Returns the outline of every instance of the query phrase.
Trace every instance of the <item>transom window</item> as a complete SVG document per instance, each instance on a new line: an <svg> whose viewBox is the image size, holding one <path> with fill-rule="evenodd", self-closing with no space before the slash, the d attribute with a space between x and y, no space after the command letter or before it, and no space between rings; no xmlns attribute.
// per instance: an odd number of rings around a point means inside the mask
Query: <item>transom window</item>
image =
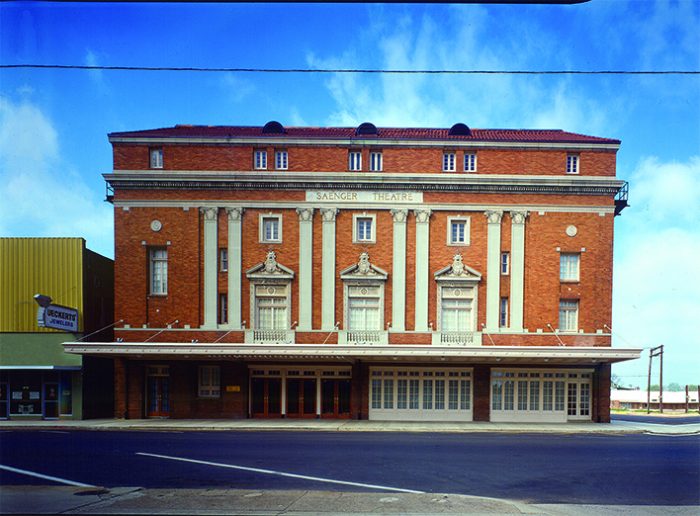
<svg viewBox="0 0 700 516"><path fill-rule="evenodd" d="M162 148L155 148L150 150L150 168L155 169L163 169L163 152Z"/></svg>
<svg viewBox="0 0 700 516"><path fill-rule="evenodd" d="M267 169L267 150L256 150L254 153L254 168L257 169L263 169L261 170Z"/></svg>
<svg viewBox="0 0 700 516"><path fill-rule="evenodd" d="M383 163L382 152L370 152L370 171L383 171Z"/></svg>
<svg viewBox="0 0 700 516"><path fill-rule="evenodd" d="M360 151L350 151L348 155L348 169L351 171L362 171L362 157Z"/></svg>
<svg viewBox="0 0 700 516"><path fill-rule="evenodd" d="M278 170L288 170L288 152L285 150L275 151L275 168Z"/></svg>
<svg viewBox="0 0 700 516"><path fill-rule="evenodd" d="M454 172L456 169L456 156L454 152L447 152L443 154L443 171L448 172Z"/></svg>
<svg viewBox="0 0 700 516"><path fill-rule="evenodd" d="M461 287L441 286L440 320L440 331L445 332L466 332L473 331L474 327L473 314L473 287Z"/></svg>
<svg viewBox="0 0 700 516"><path fill-rule="evenodd" d="M220 366L199 366L198 397L203 398L220 398Z"/></svg>
<svg viewBox="0 0 700 516"><path fill-rule="evenodd" d="M567 154L566 174L579 174L579 156L576 154Z"/></svg>
<svg viewBox="0 0 700 516"><path fill-rule="evenodd" d="M562 253L560 256L560 281L579 281L579 275L580 253Z"/></svg>
<svg viewBox="0 0 700 516"><path fill-rule="evenodd" d="M289 309L288 290L288 285L255 285L255 328L267 330L284 330L289 329L289 322L288 313Z"/></svg>
<svg viewBox="0 0 700 516"><path fill-rule="evenodd" d="M281 215L261 215L260 220L260 233L259 238L260 242L271 243L280 243L282 240L282 232Z"/></svg>
<svg viewBox="0 0 700 516"><path fill-rule="evenodd" d="M381 330L381 300L382 290L380 286L348 286L348 330Z"/></svg>
<svg viewBox="0 0 700 516"><path fill-rule="evenodd" d="M566 332L573 332L578 330L578 316L579 304L578 300L560 300L559 313L559 331Z"/></svg>
<svg viewBox="0 0 700 516"><path fill-rule="evenodd" d="M476 153L464 153L464 172L476 172L477 168L477 160Z"/></svg>
<svg viewBox="0 0 700 516"><path fill-rule="evenodd" d="M167 295L167 249L163 248L153 248L149 250L150 272L150 293L153 295Z"/></svg>
<svg viewBox="0 0 700 516"><path fill-rule="evenodd" d="M456 218L450 217L448 220L448 245L469 245L469 218Z"/></svg>

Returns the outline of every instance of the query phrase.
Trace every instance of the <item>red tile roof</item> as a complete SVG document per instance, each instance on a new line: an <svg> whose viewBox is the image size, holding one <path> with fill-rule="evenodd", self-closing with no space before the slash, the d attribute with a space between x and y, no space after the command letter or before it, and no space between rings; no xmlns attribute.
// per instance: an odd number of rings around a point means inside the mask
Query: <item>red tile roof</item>
<svg viewBox="0 0 700 516"><path fill-rule="evenodd" d="M263 134L261 126L223 126L177 125L173 127L136 131L116 132L108 134L110 138L188 138L215 139L238 138L277 138L281 136L289 138L312 139L361 139L434 140L505 142L580 143L619 144L621 140L590 136L553 129L471 129L471 135L449 135L449 128L400 128L378 127L378 135L356 135L356 127L285 127L284 135L272 133Z"/></svg>

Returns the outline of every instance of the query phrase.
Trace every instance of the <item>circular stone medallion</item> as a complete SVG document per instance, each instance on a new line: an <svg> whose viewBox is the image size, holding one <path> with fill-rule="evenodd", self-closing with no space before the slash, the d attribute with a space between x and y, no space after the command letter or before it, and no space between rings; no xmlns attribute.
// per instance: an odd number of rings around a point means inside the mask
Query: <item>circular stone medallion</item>
<svg viewBox="0 0 700 516"><path fill-rule="evenodd" d="M566 229L566 234L570 237L575 237L578 231L577 227L573 225L569 225Z"/></svg>
<svg viewBox="0 0 700 516"><path fill-rule="evenodd" d="M162 227L162 223L158 220L153 220L150 225L151 229L155 232L156 232L160 231Z"/></svg>

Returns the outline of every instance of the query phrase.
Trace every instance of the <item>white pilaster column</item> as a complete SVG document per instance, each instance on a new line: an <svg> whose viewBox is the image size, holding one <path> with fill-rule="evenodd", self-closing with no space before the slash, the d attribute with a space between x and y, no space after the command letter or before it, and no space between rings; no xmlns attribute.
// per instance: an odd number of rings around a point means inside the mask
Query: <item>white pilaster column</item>
<svg viewBox="0 0 700 516"><path fill-rule="evenodd" d="M217 296L218 292L217 279L217 255L218 251L217 238L217 222L218 208L204 207L200 209L204 216L204 280L203 284L204 290L204 321L203 328L212 329L216 328L217 322Z"/></svg>
<svg viewBox="0 0 700 516"><path fill-rule="evenodd" d="M524 258L525 236L525 222L527 215L526 211L515 211L510 213L512 218L511 235L510 294L510 329L514 331L523 331L524 284Z"/></svg>
<svg viewBox="0 0 700 516"><path fill-rule="evenodd" d="M241 206L240 207L227 208L228 220L228 298L228 323L230 329L242 329L241 305L242 293L241 289L242 265L242 215L244 210Z"/></svg>
<svg viewBox="0 0 700 516"><path fill-rule="evenodd" d="M428 331L428 321L429 271L429 221L431 213L431 209L418 209L413 211L416 217L416 262L415 295L415 331Z"/></svg>
<svg viewBox="0 0 700 516"><path fill-rule="evenodd" d="M322 208L321 211L323 221L322 226L322 320L322 329L329 331L335 327L335 277L336 259L335 261L336 249L335 235L336 225L335 220L338 212L338 208Z"/></svg>
<svg viewBox="0 0 700 516"><path fill-rule="evenodd" d="M500 246L501 238L501 225L502 211L487 211L485 214L487 218L487 273L486 312L486 330L492 332L498 331L499 327L500 287L500 258L501 250Z"/></svg>
<svg viewBox="0 0 700 516"><path fill-rule="evenodd" d="M393 330L400 331L405 331L405 310L406 288L406 221L408 213L408 209L392 209L391 211L393 218L393 256L392 291L392 319L391 326Z"/></svg>
<svg viewBox="0 0 700 516"><path fill-rule="evenodd" d="M312 297L313 273L313 208L297 208L297 212L299 216L299 313L298 330L305 331L310 331L312 328L312 315L313 301Z"/></svg>

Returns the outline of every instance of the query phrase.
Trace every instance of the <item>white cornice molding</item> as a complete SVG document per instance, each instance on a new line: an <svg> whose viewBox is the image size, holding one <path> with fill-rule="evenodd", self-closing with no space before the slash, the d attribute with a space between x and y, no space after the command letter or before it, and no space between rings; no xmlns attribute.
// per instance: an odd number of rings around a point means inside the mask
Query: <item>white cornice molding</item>
<svg viewBox="0 0 700 516"><path fill-rule="evenodd" d="M603 150L618 151L621 145L615 143L551 142L483 141L426 140L392 139L382 139L312 138L269 137L261 138L240 137L222 138L136 137L108 137L111 144L120 143L158 145L174 144L231 145L246 145L271 147L276 146L344 146L360 146L381 148L386 147L418 147L461 148L478 149L482 148L505 149L530 149L541 150L545 149L560 150Z"/></svg>

